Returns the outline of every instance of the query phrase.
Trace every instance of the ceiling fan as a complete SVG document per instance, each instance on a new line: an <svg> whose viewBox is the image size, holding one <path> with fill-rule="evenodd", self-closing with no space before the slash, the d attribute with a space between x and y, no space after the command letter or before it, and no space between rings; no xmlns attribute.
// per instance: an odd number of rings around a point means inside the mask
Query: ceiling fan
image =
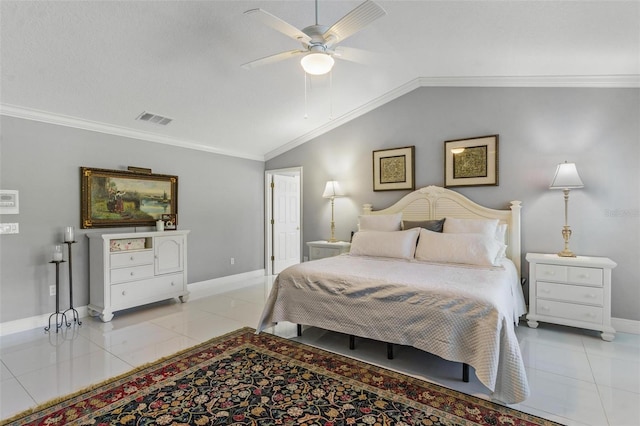
<svg viewBox="0 0 640 426"><path fill-rule="evenodd" d="M338 44L359 31L387 13L381 7L371 0L367 0L345 15L330 27L318 24L318 1L315 0L315 13L316 23L301 30L273 15L259 8L248 10L244 14L254 16L263 23L280 32L302 43L302 48L283 52L252 61L241 65L246 69L251 69L255 67L302 55L301 64L307 74L318 75L326 74L332 69L334 62L333 56L339 56L335 49Z"/></svg>

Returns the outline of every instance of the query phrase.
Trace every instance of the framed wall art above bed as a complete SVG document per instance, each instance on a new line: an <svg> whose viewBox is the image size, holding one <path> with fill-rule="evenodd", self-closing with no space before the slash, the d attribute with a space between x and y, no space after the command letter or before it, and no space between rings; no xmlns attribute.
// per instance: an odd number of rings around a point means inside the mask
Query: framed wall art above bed
<svg viewBox="0 0 640 426"><path fill-rule="evenodd" d="M445 141L444 145L445 173L445 187L474 186L483 186L498 185L498 135L487 136Z"/></svg>
<svg viewBox="0 0 640 426"><path fill-rule="evenodd" d="M162 219L165 214L177 215L177 199L178 177L169 175L81 167L81 229L92 228L142 226L154 226L158 219Z"/></svg>
<svg viewBox="0 0 640 426"><path fill-rule="evenodd" d="M373 191L399 190L415 190L415 160L414 158L415 146L409 146L400 148L380 150L373 151Z"/></svg>

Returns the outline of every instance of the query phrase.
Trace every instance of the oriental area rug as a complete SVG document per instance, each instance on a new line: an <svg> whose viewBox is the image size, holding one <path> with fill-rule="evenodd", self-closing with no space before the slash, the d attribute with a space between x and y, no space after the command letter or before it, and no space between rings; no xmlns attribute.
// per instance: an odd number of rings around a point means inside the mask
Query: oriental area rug
<svg viewBox="0 0 640 426"><path fill-rule="evenodd" d="M377 426L392 425L507 425L512 426L557 425L553 422L385 369L266 333L256 335L253 329L245 327L91 388L57 400L2 422L6 425L302 425L310 426L353 425Z"/></svg>

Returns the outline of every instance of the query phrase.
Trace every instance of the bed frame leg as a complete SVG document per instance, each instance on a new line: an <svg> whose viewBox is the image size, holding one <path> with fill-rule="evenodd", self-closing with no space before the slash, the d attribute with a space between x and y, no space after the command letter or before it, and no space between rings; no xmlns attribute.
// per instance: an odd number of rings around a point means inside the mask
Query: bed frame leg
<svg viewBox="0 0 640 426"><path fill-rule="evenodd" d="M393 344L391 343L387 343L387 359L392 359L394 358L393 351Z"/></svg>
<svg viewBox="0 0 640 426"><path fill-rule="evenodd" d="M349 335L349 348L350 350L354 350L355 348L355 336L353 335Z"/></svg>
<svg viewBox="0 0 640 426"><path fill-rule="evenodd" d="M301 324L297 324L297 335L298 337L302 336L302 326Z"/></svg>
<svg viewBox="0 0 640 426"><path fill-rule="evenodd" d="M468 383L469 381L469 365L465 363L463 363L463 382Z"/></svg>

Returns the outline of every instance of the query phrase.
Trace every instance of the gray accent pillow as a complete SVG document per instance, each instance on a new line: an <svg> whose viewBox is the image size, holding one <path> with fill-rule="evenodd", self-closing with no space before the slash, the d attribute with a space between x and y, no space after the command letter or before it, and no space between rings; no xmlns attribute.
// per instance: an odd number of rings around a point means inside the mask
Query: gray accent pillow
<svg viewBox="0 0 640 426"><path fill-rule="evenodd" d="M413 221L402 221L403 229L405 230L413 228L423 228L434 232L438 232L442 233L443 231L444 223L446 218L443 218L439 220Z"/></svg>

